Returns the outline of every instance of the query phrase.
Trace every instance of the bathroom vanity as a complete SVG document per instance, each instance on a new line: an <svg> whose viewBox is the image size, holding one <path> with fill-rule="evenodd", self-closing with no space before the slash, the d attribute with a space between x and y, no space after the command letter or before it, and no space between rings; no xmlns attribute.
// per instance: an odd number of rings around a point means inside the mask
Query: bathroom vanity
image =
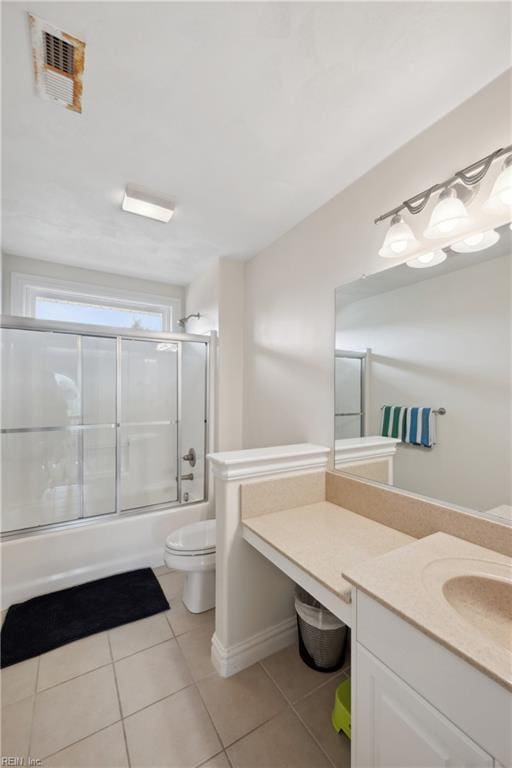
<svg viewBox="0 0 512 768"><path fill-rule="evenodd" d="M352 764L354 768L378 766L412 768L451 765L479 768L512 765L512 658L505 645L512 631L512 559L441 532L419 540L326 501L249 518L243 522L243 538L352 628Z"/></svg>
<svg viewBox="0 0 512 768"><path fill-rule="evenodd" d="M212 642L212 661L221 676L232 675L297 640L293 597L294 583L305 589L352 629L352 726L351 763L354 768L419 768L443 766L508 768L512 763L512 655L506 647L512 628L510 608L512 584L512 530L507 524L357 478L325 470L323 448L306 444L215 455L211 463L216 480L218 577L216 630Z"/></svg>
<svg viewBox="0 0 512 768"><path fill-rule="evenodd" d="M243 538L352 628L352 764L355 768L385 766L389 768L455 765L478 768L512 765L512 663L506 643L511 630L512 560L504 556L439 532L419 541L328 502L323 502L248 519L243 526ZM359 562L353 567L336 568L332 557L336 551L338 563ZM390 552L379 557L371 556L376 547ZM355 587L347 590L347 580Z"/></svg>
<svg viewBox="0 0 512 768"><path fill-rule="evenodd" d="M348 626L352 626L353 619L352 615L351 586L343 577L341 563L344 569L415 540L410 536L361 516L328 501L321 501L316 503L243 519L243 538L295 582L304 588ZM242 486L242 509L247 496L254 488Z"/></svg>
<svg viewBox="0 0 512 768"><path fill-rule="evenodd" d="M475 766L509 766L512 761L512 658L510 653L512 574L512 561L508 558L443 533L438 533L350 570L344 575L356 586L353 592L352 671L353 687L352 766Z"/></svg>

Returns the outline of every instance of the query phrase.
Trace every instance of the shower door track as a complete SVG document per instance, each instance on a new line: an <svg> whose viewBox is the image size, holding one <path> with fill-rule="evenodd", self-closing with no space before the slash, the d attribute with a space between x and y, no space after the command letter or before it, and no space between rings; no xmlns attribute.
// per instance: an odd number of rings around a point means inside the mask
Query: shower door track
<svg viewBox="0 0 512 768"><path fill-rule="evenodd" d="M49 321L17 316L0 315L0 328L19 330L27 330L62 333L85 336L96 336L108 338L118 338L146 340L148 341L175 342L191 341L209 344L213 340L211 336L198 335L185 333L160 331L150 332L136 329L74 323L59 321Z"/></svg>

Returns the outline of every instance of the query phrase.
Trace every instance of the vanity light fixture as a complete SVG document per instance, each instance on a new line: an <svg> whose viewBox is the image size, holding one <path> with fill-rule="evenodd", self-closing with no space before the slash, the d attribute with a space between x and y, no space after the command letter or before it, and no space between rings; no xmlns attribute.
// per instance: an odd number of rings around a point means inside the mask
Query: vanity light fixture
<svg viewBox="0 0 512 768"><path fill-rule="evenodd" d="M492 229L487 231L469 235L458 242L453 244L450 246L452 250L458 253L468 253L477 252L492 247L500 238L499 233Z"/></svg>
<svg viewBox="0 0 512 768"><path fill-rule="evenodd" d="M455 187L447 187L441 194L437 203L432 212L428 226L423 235L429 239L433 239L445 237L462 230L468 226L470 218L465 205L459 197Z"/></svg>
<svg viewBox="0 0 512 768"><path fill-rule="evenodd" d="M173 215L175 207L174 203L159 196L148 192L129 184L126 188L121 207L125 211L167 223Z"/></svg>
<svg viewBox="0 0 512 768"><path fill-rule="evenodd" d="M386 234L382 248L378 251L380 256L386 258L396 258L417 247L418 243L410 227L399 214L395 214L391 220L390 227Z"/></svg>
<svg viewBox="0 0 512 768"><path fill-rule="evenodd" d="M406 262L407 266L418 269L419 268L427 268L435 266L445 261L448 255L442 250L437 250L421 254Z"/></svg>
<svg viewBox="0 0 512 768"><path fill-rule="evenodd" d="M512 153L505 160L503 167L499 175L495 181L490 195L485 205L486 209L494 210L508 206L512 208Z"/></svg>
<svg viewBox="0 0 512 768"><path fill-rule="evenodd" d="M480 160L456 172L450 177L409 198L396 207L379 216L374 220L376 224L391 217L391 226L379 251L379 255L386 258L396 258L402 255L407 255L407 250L418 245L414 232L400 215L405 211L413 215L421 213L435 193L442 192L431 214L429 224L424 234L428 238L448 238L470 228L470 218L465 205L473 199L478 189L478 186L496 160L506 156L504 166L494 185L486 207L502 209L505 205L512 205L512 145L498 149Z"/></svg>

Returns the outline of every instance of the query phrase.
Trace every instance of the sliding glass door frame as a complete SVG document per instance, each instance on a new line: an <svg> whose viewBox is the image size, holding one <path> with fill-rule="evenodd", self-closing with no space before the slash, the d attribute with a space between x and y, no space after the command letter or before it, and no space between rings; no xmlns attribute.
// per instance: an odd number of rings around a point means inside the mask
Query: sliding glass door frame
<svg viewBox="0 0 512 768"><path fill-rule="evenodd" d="M366 436L367 422L368 417L367 410L367 374L368 354L369 350L359 351L335 349L335 363L334 408L335 424L334 428L336 440L336 419L339 417L359 417L359 423L360 437ZM337 402L336 387L337 383L336 379L338 374L336 365L337 361L343 359L354 359L359 361L360 365L359 373L358 377L359 381L359 398L360 406L358 411L352 412L337 412Z"/></svg>
<svg viewBox="0 0 512 768"><path fill-rule="evenodd" d="M208 473L205 457L203 477L203 498L189 502L182 502L182 426L182 388L183 342L204 344L206 353L205 364L204 403L198 403L198 407L204 408L205 417L204 432L204 452L206 456L213 446L211 417L214 411L211 407L212 379L214 374L215 354L217 336L214 331L209 336L174 332L150 332L142 330L42 320L15 316L0 316L0 329L22 330L73 335L78 337L78 365L77 378L81 401L81 419L83 423L83 377L82 338L91 336L116 340L115 422L102 424L71 424L60 426L5 428L0 423L0 434L41 432L78 431L80 435L79 442L81 490L80 517L66 521L44 524L7 531L0 534L0 539L28 536L106 521L191 504L207 502L209 490ZM124 509L122 510L121 485L122 371L122 343L125 339L161 343L177 343L177 380L176 391L177 405L176 464L177 500ZM115 508L112 512L84 517L84 483L85 479L84 431L99 428L115 428Z"/></svg>

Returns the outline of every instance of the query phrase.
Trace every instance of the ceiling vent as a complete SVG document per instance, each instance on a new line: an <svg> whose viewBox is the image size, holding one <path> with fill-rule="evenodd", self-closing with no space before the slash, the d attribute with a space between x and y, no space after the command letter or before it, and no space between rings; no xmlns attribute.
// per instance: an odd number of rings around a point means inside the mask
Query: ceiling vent
<svg viewBox="0 0 512 768"><path fill-rule="evenodd" d="M81 112L82 90L82 79L84 67L85 43L75 37L56 28L39 18L29 14L32 40L32 52L36 89L41 98L59 103L76 112Z"/></svg>

